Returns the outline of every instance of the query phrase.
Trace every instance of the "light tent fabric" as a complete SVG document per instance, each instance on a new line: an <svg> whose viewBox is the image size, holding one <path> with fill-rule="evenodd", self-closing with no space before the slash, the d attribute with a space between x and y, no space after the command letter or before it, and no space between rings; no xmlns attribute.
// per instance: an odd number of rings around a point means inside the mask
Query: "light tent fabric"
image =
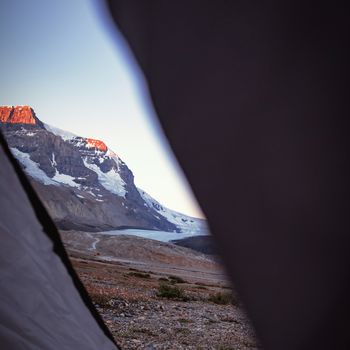
<svg viewBox="0 0 350 350"><path fill-rule="evenodd" d="M0 206L1 210L0 217L0 348L5 350L20 350L39 349L52 350L65 349L78 350L95 349L112 350L116 349L111 336L89 300L85 291L69 262L57 232L48 215L33 191L21 170L9 153L1 136L0 159Z"/></svg>

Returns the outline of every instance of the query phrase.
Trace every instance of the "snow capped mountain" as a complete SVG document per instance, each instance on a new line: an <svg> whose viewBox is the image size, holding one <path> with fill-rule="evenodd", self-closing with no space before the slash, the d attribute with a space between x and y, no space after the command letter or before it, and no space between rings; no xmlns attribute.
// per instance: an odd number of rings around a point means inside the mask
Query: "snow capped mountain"
<svg viewBox="0 0 350 350"><path fill-rule="evenodd" d="M92 231L98 231L125 228L150 229L171 232L181 232L195 235L208 233L205 220L197 219L181 214L166 208L141 189L137 189L134 183L134 177L131 171L127 166L103 141L81 137L43 123L37 118L32 108L28 106L7 107L0 107L0 127L14 155L22 166L58 226L62 229L78 229Z"/></svg>
<svg viewBox="0 0 350 350"><path fill-rule="evenodd" d="M155 210L163 217L168 221L174 224L178 228L179 228L182 233L190 233L196 235L206 234L208 230L205 220L197 219L177 212L167 208L163 206L157 201L144 191L140 189L138 189L143 199L149 208L151 208Z"/></svg>

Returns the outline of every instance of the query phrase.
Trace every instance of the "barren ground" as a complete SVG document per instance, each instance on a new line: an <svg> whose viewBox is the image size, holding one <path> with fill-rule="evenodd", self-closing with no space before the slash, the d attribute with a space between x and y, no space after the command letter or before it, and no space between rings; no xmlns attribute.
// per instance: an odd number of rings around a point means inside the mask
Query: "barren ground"
<svg viewBox="0 0 350 350"><path fill-rule="evenodd" d="M122 349L212 349L223 350L258 349L253 330L230 286L220 265L210 257L183 247L133 236L110 236L72 231L62 231L62 237L75 268L86 287L104 320ZM166 294L170 288L170 295Z"/></svg>

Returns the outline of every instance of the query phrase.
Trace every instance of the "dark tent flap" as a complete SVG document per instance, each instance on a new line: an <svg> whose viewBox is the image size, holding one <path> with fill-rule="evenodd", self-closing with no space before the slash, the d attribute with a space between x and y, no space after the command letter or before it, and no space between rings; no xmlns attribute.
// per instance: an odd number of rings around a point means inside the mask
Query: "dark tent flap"
<svg viewBox="0 0 350 350"><path fill-rule="evenodd" d="M278 350L323 349L348 349L350 345L349 332L350 292L349 221L350 198L349 177L349 53L348 46L349 26L348 13L340 3L302 1L212 1L108 0L108 4L117 25L128 41L145 75L158 116L170 143L208 220L232 279L245 304L265 348Z"/></svg>

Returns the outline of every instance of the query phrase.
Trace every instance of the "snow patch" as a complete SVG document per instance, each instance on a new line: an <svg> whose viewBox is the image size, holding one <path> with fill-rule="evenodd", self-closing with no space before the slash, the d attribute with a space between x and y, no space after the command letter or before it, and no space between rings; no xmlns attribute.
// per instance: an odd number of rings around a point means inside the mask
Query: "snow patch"
<svg viewBox="0 0 350 350"><path fill-rule="evenodd" d="M22 165L24 168L26 173L33 178L37 180L45 185L59 185L54 180L48 177L44 171L40 169L38 164L30 159L30 158L29 154L22 152L15 148L10 148L12 153L16 158Z"/></svg>
<svg viewBox="0 0 350 350"><path fill-rule="evenodd" d="M52 159L51 163L54 167L57 166L57 163L55 159L55 155L56 154L52 153Z"/></svg>
<svg viewBox="0 0 350 350"><path fill-rule="evenodd" d="M60 136L64 141L70 140L78 136L74 134L52 126L44 123L44 126L46 130L56 135L56 136Z"/></svg>
<svg viewBox="0 0 350 350"><path fill-rule="evenodd" d="M119 196L125 198L126 192L125 187L125 183L118 172L113 168L109 171L105 173L101 171L101 169L95 164L88 163L86 159L84 161L85 166L91 170L92 170L98 175L98 179L100 183L106 190Z"/></svg>
<svg viewBox="0 0 350 350"><path fill-rule="evenodd" d="M30 159L30 155L26 153L22 152L15 148L11 148L11 150L16 159L21 163L25 170L26 174L37 180L45 185L52 185L59 186L60 184L64 184L73 187L79 187L79 184L74 182L74 177L65 174L61 174L56 170L56 175L52 178L48 177L44 171L39 168L39 164Z"/></svg>
<svg viewBox="0 0 350 350"><path fill-rule="evenodd" d="M56 173L52 179L57 182L67 185L71 187L78 187L81 186L74 181L75 178L69 175L60 173L59 173L56 168Z"/></svg>

